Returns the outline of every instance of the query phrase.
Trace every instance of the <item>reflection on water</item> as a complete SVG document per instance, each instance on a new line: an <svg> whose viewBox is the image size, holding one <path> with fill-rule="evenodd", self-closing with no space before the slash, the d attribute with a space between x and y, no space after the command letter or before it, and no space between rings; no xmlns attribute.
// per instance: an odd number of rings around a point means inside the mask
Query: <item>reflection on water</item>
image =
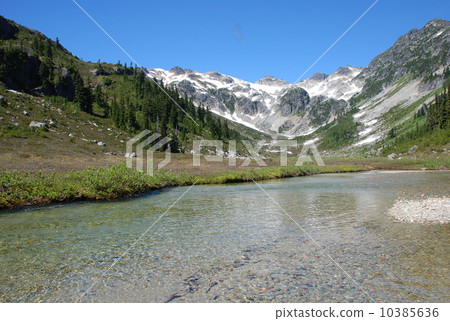
<svg viewBox="0 0 450 321"><path fill-rule="evenodd" d="M254 184L210 186L194 186L105 276L101 276L110 266L187 188L176 188L122 201L71 204L3 213L0 217L0 302L74 302L99 278L94 287L82 298L83 302L353 302L368 302L372 299L381 302L448 302L450 281L448 277L449 255L449 225L434 225L396 224L385 213L400 194L415 197L426 195L448 196L449 172L368 172L353 174L332 174L264 182L260 184L307 233L351 276L352 280L272 201Z"/></svg>

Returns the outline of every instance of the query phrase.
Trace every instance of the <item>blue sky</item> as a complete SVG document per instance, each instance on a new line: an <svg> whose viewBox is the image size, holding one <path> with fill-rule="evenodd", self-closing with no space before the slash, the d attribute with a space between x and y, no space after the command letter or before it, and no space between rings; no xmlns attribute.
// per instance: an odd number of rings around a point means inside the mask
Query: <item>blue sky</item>
<svg viewBox="0 0 450 321"><path fill-rule="evenodd" d="M293 82L376 0L338 0L218 1L158 1L76 0L80 4L141 65L150 68L160 67L166 69L178 66L203 72L217 71L250 81L255 81L268 74ZM429 21L436 18L450 19L450 0L380 0L369 13L316 65L304 77L316 72L333 73L340 65L365 66L378 54L390 47L398 37L413 28L421 28ZM0 0L0 14L19 23L42 32L54 40L57 36L61 43L75 55L85 60L129 63L130 59L70 0L7 0Z"/></svg>

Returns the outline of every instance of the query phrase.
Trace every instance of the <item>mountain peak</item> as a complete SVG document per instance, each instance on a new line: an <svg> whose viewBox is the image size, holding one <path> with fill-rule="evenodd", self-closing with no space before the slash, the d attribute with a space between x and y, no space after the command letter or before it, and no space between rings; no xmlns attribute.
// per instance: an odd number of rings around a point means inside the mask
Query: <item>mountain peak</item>
<svg viewBox="0 0 450 321"><path fill-rule="evenodd" d="M425 26L425 28L432 26L433 27L440 27L449 26L450 24L450 22L443 19L438 18L433 20L432 20L428 22Z"/></svg>
<svg viewBox="0 0 450 321"><path fill-rule="evenodd" d="M344 67L339 67L336 72L336 74L343 75L348 75L352 73L353 73L358 70L360 71L362 68L353 67L349 65L348 65Z"/></svg>
<svg viewBox="0 0 450 321"><path fill-rule="evenodd" d="M259 130L269 132L281 132L291 135L306 134L329 122L349 109L349 99L356 97L352 102L360 102L367 98L371 98L386 88L390 89L401 77L408 73L415 73L419 79L426 76L441 77L435 72L442 69L442 65L448 65L449 58L445 49L448 47L449 22L436 18L420 30L414 29L400 37L392 47L372 60L368 67L364 68L344 65L331 74L315 73L309 78L302 80L292 87L299 90L292 90L289 83L271 75L267 75L252 83L213 71L201 73L178 67L174 67L170 72L159 73L155 70L149 72L157 78L162 78L166 84L178 86L180 92L185 92L197 103L208 107L211 111L232 121ZM383 106L379 113L385 112L388 108Z"/></svg>
<svg viewBox="0 0 450 321"><path fill-rule="evenodd" d="M323 73L314 73L310 78L311 80L315 80L320 81L324 80L330 75Z"/></svg>
<svg viewBox="0 0 450 321"><path fill-rule="evenodd" d="M276 77L270 75L266 75L261 79L255 82L255 84L266 85L284 86L290 84L286 81L281 79L275 78Z"/></svg>
<svg viewBox="0 0 450 321"><path fill-rule="evenodd" d="M171 68L169 72L170 72L176 75L185 74L186 72L183 68L176 66L174 67L172 69Z"/></svg>

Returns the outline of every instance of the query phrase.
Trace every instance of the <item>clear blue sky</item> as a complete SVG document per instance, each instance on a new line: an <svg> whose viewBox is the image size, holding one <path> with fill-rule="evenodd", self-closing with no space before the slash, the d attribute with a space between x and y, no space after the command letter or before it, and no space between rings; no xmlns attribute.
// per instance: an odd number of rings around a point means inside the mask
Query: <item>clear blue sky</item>
<svg viewBox="0 0 450 321"><path fill-rule="evenodd" d="M242 0L212 1L158 1L78 0L79 4L97 20L138 63L145 67L171 69L174 65L203 72L216 71L254 82L267 74L293 82L371 5L375 0L310 0L246 1ZM413 28L421 28L429 21L436 18L450 19L450 0L380 0L372 9L307 75L317 72L332 73L342 65L365 66L378 54L390 47L398 37ZM120 50L71 0L0 0L0 14L30 28L41 31L52 39L59 38L61 43L76 56L88 61L131 62Z"/></svg>

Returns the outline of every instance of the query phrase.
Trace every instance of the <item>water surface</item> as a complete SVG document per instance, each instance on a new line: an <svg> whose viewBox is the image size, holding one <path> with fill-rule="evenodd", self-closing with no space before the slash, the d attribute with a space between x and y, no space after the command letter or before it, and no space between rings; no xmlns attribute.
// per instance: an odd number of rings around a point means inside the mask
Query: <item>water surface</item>
<svg viewBox="0 0 450 321"><path fill-rule="evenodd" d="M273 199L268 198L255 183L233 185L195 186L129 250L117 264L109 268L171 205L188 187L173 188L122 201L79 203L0 213L0 302L75 302L89 289L80 302L372 302L449 302L449 226L395 223L386 213L398 197L449 196L450 172L389 172L375 171L354 174L331 174L287 179L258 183Z"/></svg>

